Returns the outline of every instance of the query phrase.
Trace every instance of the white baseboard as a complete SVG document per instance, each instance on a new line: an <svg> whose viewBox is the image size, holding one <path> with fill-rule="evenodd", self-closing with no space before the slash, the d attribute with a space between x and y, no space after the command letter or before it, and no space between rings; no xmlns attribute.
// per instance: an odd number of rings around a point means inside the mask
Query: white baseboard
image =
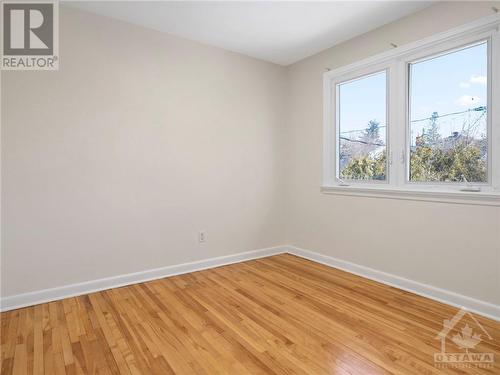
<svg viewBox="0 0 500 375"><path fill-rule="evenodd" d="M10 296L4 297L0 299L0 311L7 311L19 308L76 296L109 289L177 275L221 266L274 255L286 252L287 247L280 246L245 252L198 261L169 266L138 272L95 280L59 287Z"/></svg>
<svg viewBox="0 0 500 375"><path fill-rule="evenodd" d="M385 284L429 298L450 305L460 308L463 307L470 311L495 320L500 321L500 306L494 304L479 300L446 290L401 277L349 262L345 261L293 246L288 246L288 252L295 255L335 268Z"/></svg>
<svg viewBox="0 0 500 375"><path fill-rule="evenodd" d="M265 257L283 253L288 253L357 275L450 305L458 307L464 307L468 310L500 322L500 306L486 302L394 275L318 253L293 246L279 246L203 260L106 278L49 289L0 298L0 311L6 311L75 296L167 277Z"/></svg>

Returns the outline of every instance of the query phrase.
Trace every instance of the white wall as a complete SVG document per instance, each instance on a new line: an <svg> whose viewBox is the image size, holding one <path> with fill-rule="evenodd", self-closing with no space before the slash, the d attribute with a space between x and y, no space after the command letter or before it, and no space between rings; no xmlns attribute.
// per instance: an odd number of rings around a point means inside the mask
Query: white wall
<svg viewBox="0 0 500 375"><path fill-rule="evenodd" d="M282 244L284 235L281 217L282 145L280 138L283 124L285 68L236 54L61 6L60 27L60 70L55 72L2 72L2 79L2 235L2 297L90 280ZM197 236L200 229L207 230L208 241L200 246Z"/></svg>
<svg viewBox="0 0 500 375"><path fill-rule="evenodd" d="M500 210L496 207L490 207L327 195L320 193L322 153L322 75L326 68L336 68L390 49L390 43L401 45L454 27L492 13L492 3L441 3L325 51L291 66L288 73L289 94L287 134L287 183L289 196L287 242L300 247L445 289L493 303L500 303Z"/></svg>

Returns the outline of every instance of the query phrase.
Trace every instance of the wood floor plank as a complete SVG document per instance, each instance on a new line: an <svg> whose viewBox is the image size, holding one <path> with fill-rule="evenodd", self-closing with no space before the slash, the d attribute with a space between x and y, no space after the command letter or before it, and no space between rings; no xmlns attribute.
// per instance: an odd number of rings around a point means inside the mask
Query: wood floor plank
<svg viewBox="0 0 500 375"><path fill-rule="evenodd" d="M438 368L434 362L434 353L440 352L440 342L435 337L442 330L444 319L451 319L457 312L456 308L288 254L275 256L104 291L7 312L1 314L0 367L2 375L19 374L125 374L130 375L153 374L251 374L302 375L341 374L366 375L379 374L500 374L500 322L472 314L450 330L449 337L461 337L465 324L482 334L481 341L469 351L494 354L494 362L482 367L461 365ZM465 349L448 340L449 352L463 353ZM476 319L492 339L478 330Z"/></svg>

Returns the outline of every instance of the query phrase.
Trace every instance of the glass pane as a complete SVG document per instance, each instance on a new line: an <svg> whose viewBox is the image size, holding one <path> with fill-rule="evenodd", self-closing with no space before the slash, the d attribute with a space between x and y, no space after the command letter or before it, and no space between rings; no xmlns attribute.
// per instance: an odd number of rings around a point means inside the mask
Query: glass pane
<svg viewBox="0 0 500 375"><path fill-rule="evenodd" d="M487 157L488 151L487 128L487 84L488 62L487 41L437 57L410 64L410 181L439 182L487 182Z"/></svg>
<svg viewBox="0 0 500 375"><path fill-rule="evenodd" d="M338 100L337 117L339 130L338 160L339 176L342 179L367 180L386 180L386 133L387 127L386 108L386 71L371 75L337 85Z"/></svg>

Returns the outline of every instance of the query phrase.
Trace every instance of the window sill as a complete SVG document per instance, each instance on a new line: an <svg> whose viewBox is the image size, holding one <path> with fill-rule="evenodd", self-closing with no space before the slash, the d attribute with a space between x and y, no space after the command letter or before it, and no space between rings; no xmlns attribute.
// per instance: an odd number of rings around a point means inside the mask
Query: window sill
<svg viewBox="0 0 500 375"><path fill-rule="evenodd" d="M500 192L469 192L446 189L432 190L412 188L403 188L383 186L340 186L322 186L320 191L326 194L331 194L349 196L355 196L379 198L423 201L447 203L464 204L490 206L500 206Z"/></svg>

